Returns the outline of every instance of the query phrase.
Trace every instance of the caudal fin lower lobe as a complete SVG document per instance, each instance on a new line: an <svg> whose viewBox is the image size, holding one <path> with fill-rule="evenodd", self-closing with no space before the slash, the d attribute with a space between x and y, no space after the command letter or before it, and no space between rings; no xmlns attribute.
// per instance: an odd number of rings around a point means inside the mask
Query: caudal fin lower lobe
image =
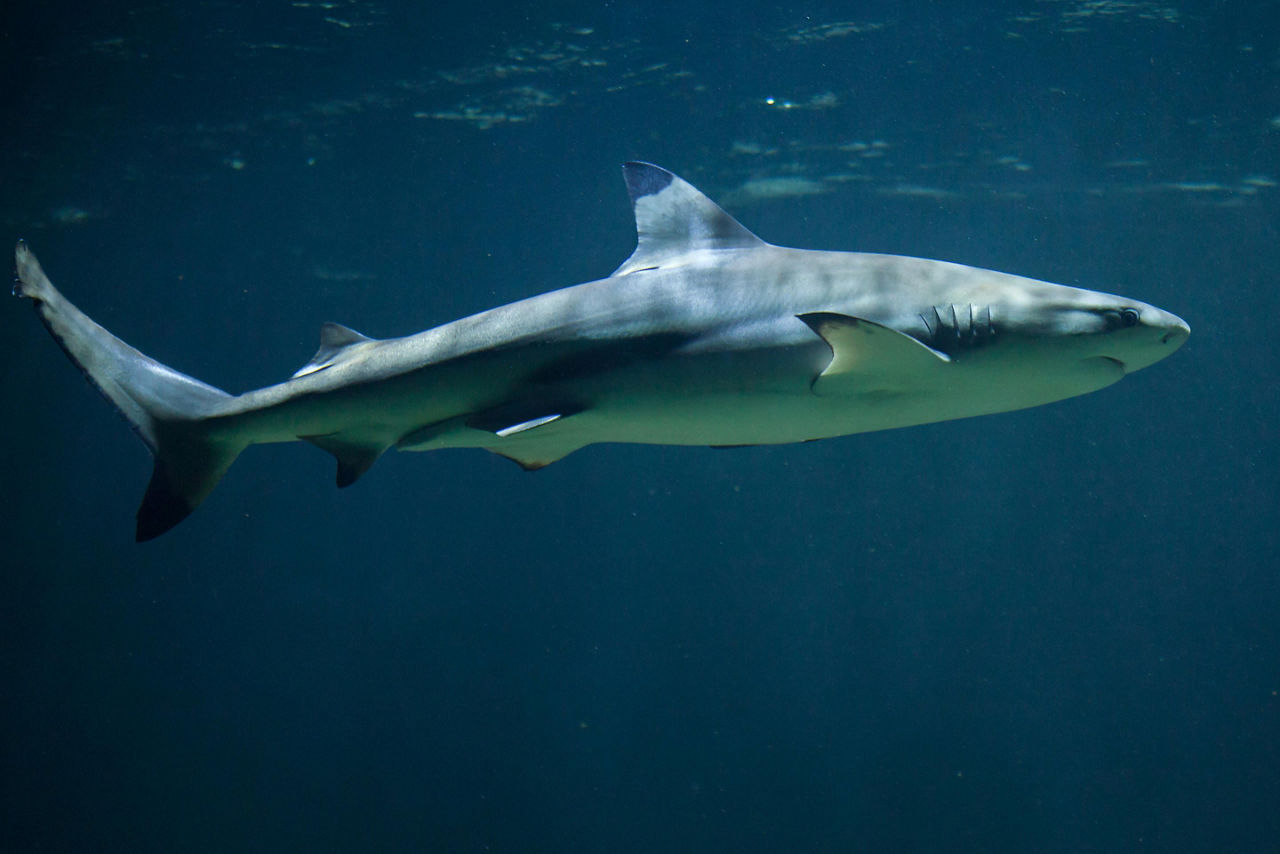
<svg viewBox="0 0 1280 854"><path fill-rule="evenodd" d="M227 393L175 370L139 352L90 319L56 289L25 242L19 241L14 252L17 276L12 293L31 300L46 328L92 385L119 411L155 457L154 473L137 514L136 540L152 540L185 519L209 494L244 446L212 435L207 421L233 399Z"/></svg>

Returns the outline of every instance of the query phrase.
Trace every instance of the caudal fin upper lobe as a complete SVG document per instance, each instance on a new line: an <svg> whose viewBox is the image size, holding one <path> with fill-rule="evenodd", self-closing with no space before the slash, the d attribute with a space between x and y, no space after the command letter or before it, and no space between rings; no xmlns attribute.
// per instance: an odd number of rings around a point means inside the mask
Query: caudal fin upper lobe
<svg viewBox="0 0 1280 854"><path fill-rule="evenodd" d="M155 457L154 472L137 514L136 540L151 540L184 520L209 494L244 446L214 434L208 423L232 398L227 393L179 372L139 352L90 319L56 289L25 242L19 241L15 250L16 277L13 294L31 300L47 329L93 386L119 411Z"/></svg>

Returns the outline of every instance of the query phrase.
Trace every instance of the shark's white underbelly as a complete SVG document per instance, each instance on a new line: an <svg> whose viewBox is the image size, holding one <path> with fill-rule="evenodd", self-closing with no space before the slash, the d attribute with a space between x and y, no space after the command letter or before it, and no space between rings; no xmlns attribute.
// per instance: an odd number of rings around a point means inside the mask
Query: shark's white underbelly
<svg viewBox="0 0 1280 854"><path fill-rule="evenodd" d="M789 443L896 428L1020 409L1103 388L1124 375L1123 368L1112 362L1090 360L1054 374L1000 360L987 361L979 354L940 366L935 376L913 376L911 384L878 383L868 386L827 387L826 393L815 392L814 381L831 355L824 345L742 353L702 355L674 368L668 360L658 371L643 365L573 384L575 393L585 396L583 411L507 436L467 426L462 419L422 441L401 443L401 450L430 450L449 447L480 447L522 459L603 442L724 446ZM563 397L553 385L546 392L549 401Z"/></svg>

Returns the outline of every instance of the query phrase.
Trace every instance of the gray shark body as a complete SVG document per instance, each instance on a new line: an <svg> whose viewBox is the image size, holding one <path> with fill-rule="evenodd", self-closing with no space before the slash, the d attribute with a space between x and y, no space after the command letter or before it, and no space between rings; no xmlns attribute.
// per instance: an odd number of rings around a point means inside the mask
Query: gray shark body
<svg viewBox="0 0 1280 854"><path fill-rule="evenodd" d="M612 276L515 302L404 338L375 340L335 324L325 324L316 356L284 383L233 396L181 374L131 348L81 313L55 289L24 242L17 245L15 294L33 299L46 326L96 387L122 412L155 456L155 471L138 513L137 539L151 539L180 522L205 498L237 455L249 444L306 440L336 456L339 487L351 484L389 448L420 451L451 447L483 447L534 470L591 443L612 442L724 446L794 442L980 415L1042 404L1099 389L1172 353L1190 333L1175 315L1130 299L939 261L875 254L791 249L764 243L685 181L651 164L629 163L623 167L637 222L638 249Z"/></svg>

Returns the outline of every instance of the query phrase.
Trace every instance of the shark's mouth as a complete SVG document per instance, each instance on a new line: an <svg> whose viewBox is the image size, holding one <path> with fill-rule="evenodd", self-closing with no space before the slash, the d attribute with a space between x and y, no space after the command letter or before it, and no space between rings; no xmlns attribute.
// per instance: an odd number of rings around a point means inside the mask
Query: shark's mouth
<svg viewBox="0 0 1280 854"><path fill-rule="evenodd" d="M1126 364L1122 360L1108 356L1098 356L1083 360L1086 362L1095 362L1109 366L1113 366L1119 370L1119 376L1123 376L1128 373Z"/></svg>

